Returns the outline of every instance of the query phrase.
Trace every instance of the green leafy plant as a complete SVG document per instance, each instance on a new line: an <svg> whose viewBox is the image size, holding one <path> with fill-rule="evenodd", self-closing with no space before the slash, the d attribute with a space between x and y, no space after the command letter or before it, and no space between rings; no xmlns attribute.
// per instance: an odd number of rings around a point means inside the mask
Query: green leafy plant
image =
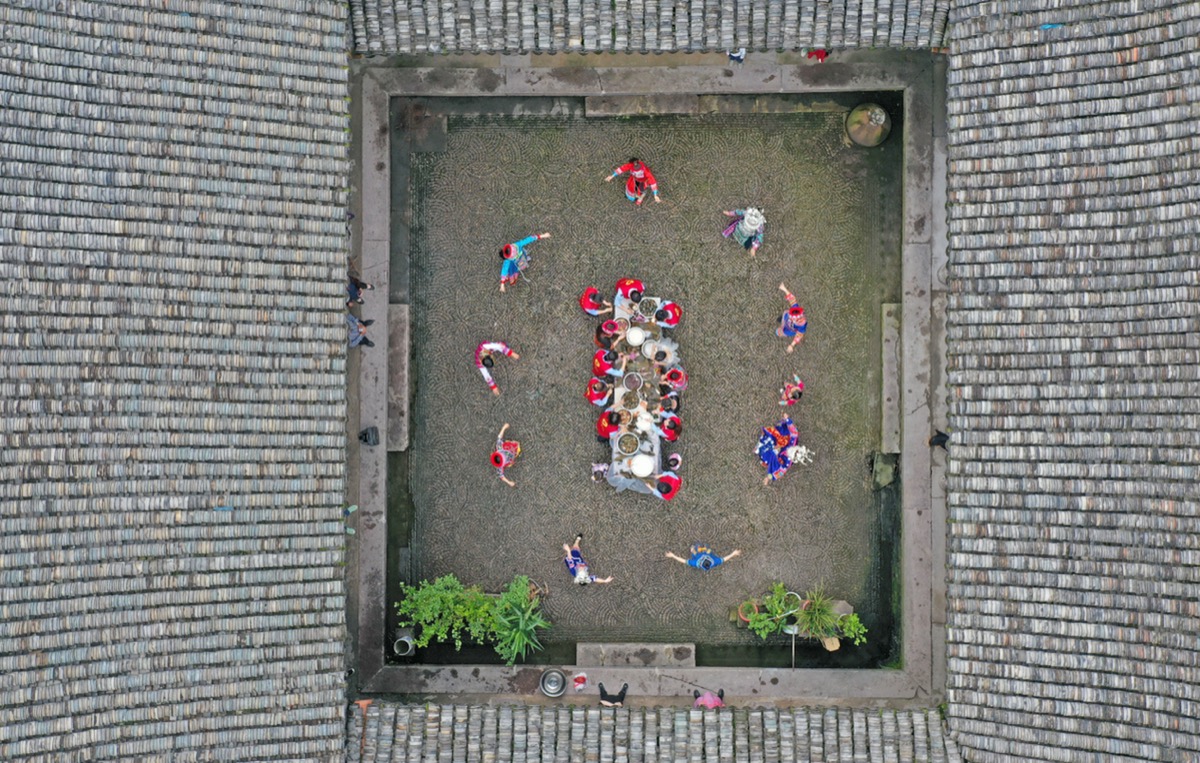
<svg viewBox="0 0 1200 763"><path fill-rule="evenodd" d="M524 659L529 651L538 651L543 648L537 636L537 630L549 628L551 624L541 615L539 598L532 592L529 579L525 576L517 576L493 603L494 650L511 666L518 659Z"/></svg>
<svg viewBox="0 0 1200 763"><path fill-rule="evenodd" d="M762 600L762 605L759 611L749 615L747 627L761 638L766 639L772 635L781 631L787 623L788 617L796 611L796 607L788 599L793 596L782 583L776 582ZM744 611L753 611L752 602L743 603Z"/></svg>
<svg viewBox="0 0 1200 763"><path fill-rule="evenodd" d="M465 587L453 574L437 578L433 582L423 581L415 586L402 586L403 599L395 604L400 626L413 626L416 630L415 646L424 648L432 641L444 642L453 641L457 650L461 649L464 637L484 644L492 633L492 600L477 587Z"/></svg>
<svg viewBox="0 0 1200 763"><path fill-rule="evenodd" d="M866 643L866 634L868 630L861 622L857 614L852 613L842 617L838 624L842 637L850 639L854 645L858 646Z"/></svg>
<svg viewBox="0 0 1200 763"><path fill-rule="evenodd" d="M806 635L820 639L835 637L839 635L838 622L839 618L833 608L833 600L821 590L817 589L806 592L805 597L808 603L796 613L797 621L800 631Z"/></svg>

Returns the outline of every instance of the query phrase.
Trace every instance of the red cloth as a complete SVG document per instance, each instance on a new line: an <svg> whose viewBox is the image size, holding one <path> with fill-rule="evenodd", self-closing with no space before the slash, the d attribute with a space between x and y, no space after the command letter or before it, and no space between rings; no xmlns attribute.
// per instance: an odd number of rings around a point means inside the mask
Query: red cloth
<svg viewBox="0 0 1200 763"><path fill-rule="evenodd" d="M622 297L626 299L630 299L630 293L635 290L645 295L645 284L639 280L631 278L622 278L616 282L615 291Z"/></svg>
<svg viewBox="0 0 1200 763"><path fill-rule="evenodd" d="M823 49L815 49L809 51L807 55L808 60L809 59L817 58L818 63L823 63L828 55L828 51Z"/></svg>
<svg viewBox="0 0 1200 763"><path fill-rule="evenodd" d="M607 419L609 413L613 412L612 409L607 409L601 415L597 422L596 427L597 435L602 438L607 439L620 428L620 424L610 424Z"/></svg>
<svg viewBox="0 0 1200 763"><path fill-rule="evenodd" d="M597 288L593 286L588 286L583 292L579 299L579 305L584 312L590 315L597 315L604 306L603 301Z"/></svg>

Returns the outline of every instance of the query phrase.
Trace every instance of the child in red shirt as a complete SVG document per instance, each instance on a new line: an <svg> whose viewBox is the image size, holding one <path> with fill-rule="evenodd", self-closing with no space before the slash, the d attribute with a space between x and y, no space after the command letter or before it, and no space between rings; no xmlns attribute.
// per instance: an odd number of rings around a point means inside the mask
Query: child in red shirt
<svg viewBox="0 0 1200 763"><path fill-rule="evenodd" d="M682 430L682 423L680 418L676 415L672 413L665 413L661 418L658 429L660 436L668 442L674 442L678 440Z"/></svg>
<svg viewBox="0 0 1200 763"><path fill-rule="evenodd" d="M579 304L582 310L589 315L596 316L611 311L613 308L611 303L601 298L599 290L593 286L587 286L579 298Z"/></svg>

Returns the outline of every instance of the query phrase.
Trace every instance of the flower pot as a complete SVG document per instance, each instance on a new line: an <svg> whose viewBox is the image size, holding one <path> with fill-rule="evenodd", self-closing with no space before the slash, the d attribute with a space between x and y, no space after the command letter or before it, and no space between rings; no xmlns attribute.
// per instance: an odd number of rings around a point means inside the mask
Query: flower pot
<svg viewBox="0 0 1200 763"><path fill-rule="evenodd" d="M759 613L759 607L757 602L750 601L739 604L738 611L738 617L744 624L749 622L750 615ZM746 608L748 603L751 608Z"/></svg>
<svg viewBox="0 0 1200 763"><path fill-rule="evenodd" d="M399 629L398 636L394 641L392 647L396 656L401 657L405 657L412 656L415 652L415 643L413 630L409 628Z"/></svg>

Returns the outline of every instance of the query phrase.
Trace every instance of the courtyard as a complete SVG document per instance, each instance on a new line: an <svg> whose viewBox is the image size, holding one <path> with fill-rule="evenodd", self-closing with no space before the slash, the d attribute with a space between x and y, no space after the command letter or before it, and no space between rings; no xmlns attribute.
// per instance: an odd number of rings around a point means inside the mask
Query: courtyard
<svg viewBox="0 0 1200 763"><path fill-rule="evenodd" d="M893 653L896 486L874 491L869 464L881 445L881 306L899 301L902 142L896 137L872 150L844 142L845 109L822 98L788 102L789 113L638 117L449 115L436 151L413 152L408 176L412 229L406 257L412 310L411 445L389 465L389 524L409 529L389 545L389 586L453 573L466 583L497 591L516 573L550 585L543 609L554 625L545 637L550 661L563 662L556 646L584 642L695 643L700 664L790 664L785 642L759 650L757 637L730 624L730 610L779 581L797 592L818 587L853 604L870 631L868 644L829 655L814 644L800 644L800 664L875 667ZM590 464L609 460L593 431L599 410L584 401L597 321L578 310L577 295L589 284L608 294L623 275L645 280L648 294L676 300L684 318L674 333L690 380L683 398L682 491L669 503L590 482ZM787 410L816 458L767 488L754 448L761 427L775 423ZM658 175L663 203L635 208L603 174L636 154ZM763 207L768 219L764 246L754 259L720 234L726 219L720 212L750 203ZM497 249L504 243L544 230L554 235L530 246L528 278L499 294ZM789 356L773 331L782 308L781 281L795 291L811 322L807 339ZM575 587L563 570L560 547L579 531L595 573L616 577L609 586ZM509 342L521 360L500 359L494 371L503 395L490 396L471 360L475 346L494 339ZM497 432L506 421L523 448L509 489L487 463ZM704 574L663 558L666 551L684 554L697 540L743 556ZM778 406L778 388L795 372L806 383L804 400L788 410ZM487 652L442 650L417 656L423 661L479 661ZM899 132L903 118L895 96L888 106Z"/></svg>

